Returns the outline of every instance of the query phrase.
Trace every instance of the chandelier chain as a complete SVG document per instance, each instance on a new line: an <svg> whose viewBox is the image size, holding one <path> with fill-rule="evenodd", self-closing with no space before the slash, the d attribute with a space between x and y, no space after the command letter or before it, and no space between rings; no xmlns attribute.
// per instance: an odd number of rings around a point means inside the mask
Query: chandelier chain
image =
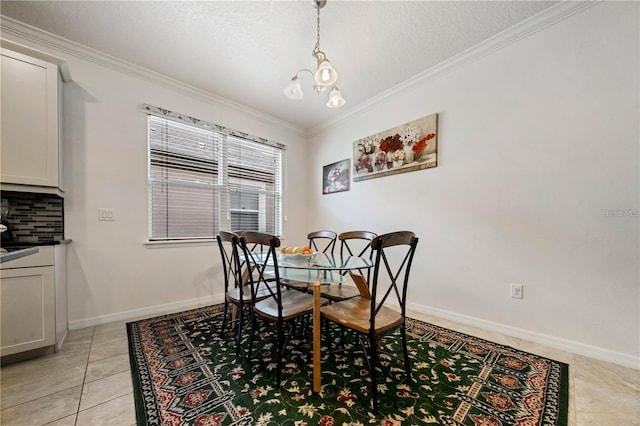
<svg viewBox="0 0 640 426"><path fill-rule="evenodd" d="M318 5L317 10L317 39L315 47L313 53L314 54L319 51L320 51L320 8Z"/></svg>

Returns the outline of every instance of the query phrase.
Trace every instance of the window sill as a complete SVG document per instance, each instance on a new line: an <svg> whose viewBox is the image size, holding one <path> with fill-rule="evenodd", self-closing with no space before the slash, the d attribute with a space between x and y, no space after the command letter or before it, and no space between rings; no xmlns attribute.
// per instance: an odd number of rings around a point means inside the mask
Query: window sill
<svg viewBox="0 0 640 426"><path fill-rule="evenodd" d="M146 247L151 249L162 248L184 247L203 246L212 246L216 244L216 239L184 239L182 240L149 240L144 243Z"/></svg>

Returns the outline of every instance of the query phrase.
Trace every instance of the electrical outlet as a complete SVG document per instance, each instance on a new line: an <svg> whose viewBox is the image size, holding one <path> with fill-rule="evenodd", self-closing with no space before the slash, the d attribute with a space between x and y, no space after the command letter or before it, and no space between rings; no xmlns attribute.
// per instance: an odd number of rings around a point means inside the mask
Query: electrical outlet
<svg viewBox="0 0 640 426"><path fill-rule="evenodd" d="M519 299L523 299L523 284L519 284L513 283L511 285L511 297L514 298Z"/></svg>

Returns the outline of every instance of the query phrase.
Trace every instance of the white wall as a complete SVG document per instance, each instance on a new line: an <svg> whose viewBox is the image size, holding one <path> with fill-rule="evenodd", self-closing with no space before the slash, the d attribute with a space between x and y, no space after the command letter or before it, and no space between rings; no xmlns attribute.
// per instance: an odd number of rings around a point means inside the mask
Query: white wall
<svg viewBox="0 0 640 426"><path fill-rule="evenodd" d="M78 328L119 319L129 319L188 308L223 300L223 282L219 262L220 255L216 243L192 246L151 248L145 245L148 236L147 161L147 116L141 109L142 104L148 103L286 144L288 164L285 176L295 177L284 182L285 191L284 213L289 219L284 225L284 235L306 235L306 205L305 201L306 175L304 168L307 155L306 138L301 130L271 118L236 107L161 83L162 78L150 76L139 70L123 72L93 62L94 57L121 70L127 66L52 37L36 33L35 36L64 47L60 49L48 47L49 43L34 42L32 37L21 38L11 33L4 33L5 38L65 59L73 79L64 89L65 236L73 240L68 252L68 299L70 328ZM98 222L98 208L114 208L115 222ZM79 52L90 61L69 52Z"/></svg>
<svg viewBox="0 0 640 426"><path fill-rule="evenodd" d="M411 229L420 237L409 298L413 308L481 325L610 360L638 366L640 326L639 225L639 41L638 3L600 3L436 79L425 78L319 131L311 137L309 169L315 171L310 177L309 227L343 231L356 228L382 232ZM438 111L439 115L438 168L352 183L350 192L320 195L322 166L351 156L353 141ZM524 283L524 300L509 297L510 283ZM632 210L634 217L604 217L603 209Z"/></svg>

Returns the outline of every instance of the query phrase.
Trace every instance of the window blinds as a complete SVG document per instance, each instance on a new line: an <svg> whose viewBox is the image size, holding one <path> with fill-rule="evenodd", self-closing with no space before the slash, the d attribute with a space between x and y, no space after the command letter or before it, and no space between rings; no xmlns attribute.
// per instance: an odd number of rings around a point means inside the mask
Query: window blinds
<svg viewBox="0 0 640 426"><path fill-rule="evenodd" d="M150 213L149 239L156 240L214 238L220 230L252 230L276 234L281 234L282 162L282 149L221 131L212 130L153 115L148 116L149 162L149 199Z"/></svg>

